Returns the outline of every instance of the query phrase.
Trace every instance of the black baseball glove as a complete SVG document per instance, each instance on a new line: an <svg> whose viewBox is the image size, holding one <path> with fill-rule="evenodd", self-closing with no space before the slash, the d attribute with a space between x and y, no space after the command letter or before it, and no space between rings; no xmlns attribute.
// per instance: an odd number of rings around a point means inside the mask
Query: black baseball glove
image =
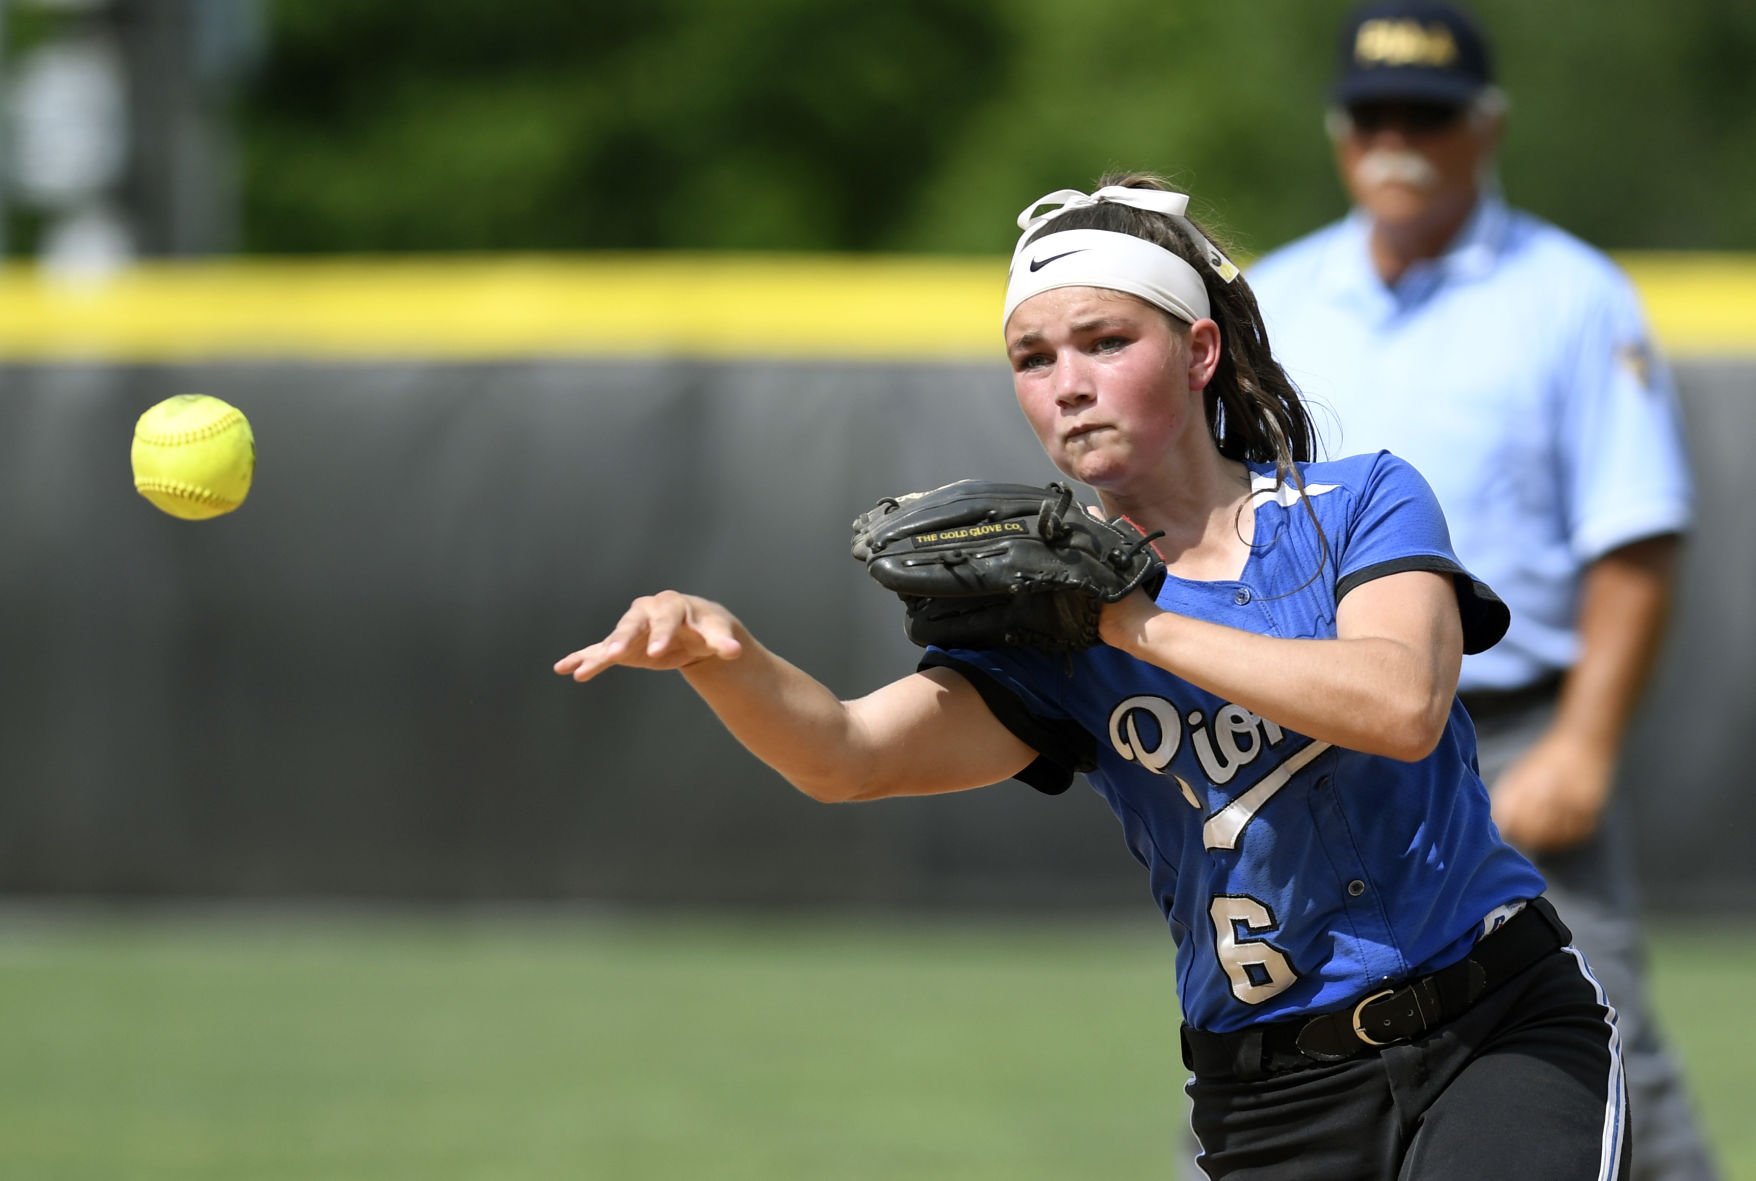
<svg viewBox="0 0 1756 1181"><path fill-rule="evenodd" d="M898 594L906 608L905 631L915 644L973 648L1024 646L1061 653L1099 644L1098 623L1102 606L1141 588L1156 596L1166 570L1149 543L1160 534L1145 535L1125 517L1103 522L1075 504L1071 489L1057 482L1044 486L965 480L923 493L883 499L853 522L852 552L877 582Z"/></svg>

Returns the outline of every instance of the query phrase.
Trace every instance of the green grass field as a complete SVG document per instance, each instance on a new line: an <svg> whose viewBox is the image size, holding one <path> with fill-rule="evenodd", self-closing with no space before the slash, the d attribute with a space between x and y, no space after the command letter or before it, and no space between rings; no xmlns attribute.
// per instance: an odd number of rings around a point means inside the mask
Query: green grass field
<svg viewBox="0 0 1756 1181"><path fill-rule="evenodd" d="M441 1181L445 1179L984 1179L1168 1177L1181 1114L1168 943L1153 923L937 923L848 919L306 918L242 911L220 918L0 919L0 1177L32 1181ZM1655 987L1732 1181L1756 1181L1756 1126L1749 1118L1756 1031L1741 1003L1756 976L1756 928L1732 937L1702 929L1655 938Z"/></svg>

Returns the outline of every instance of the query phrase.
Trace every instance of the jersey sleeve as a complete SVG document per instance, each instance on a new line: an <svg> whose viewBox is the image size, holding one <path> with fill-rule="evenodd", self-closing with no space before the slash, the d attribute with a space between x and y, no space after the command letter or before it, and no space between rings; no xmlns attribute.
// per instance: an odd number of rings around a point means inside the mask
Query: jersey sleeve
<svg viewBox="0 0 1756 1181"><path fill-rule="evenodd" d="M1375 456L1352 509L1344 536L1331 539L1336 548L1337 573L1336 602L1352 590L1374 579L1411 570L1427 570L1451 576L1463 624L1464 650L1468 655L1484 651L1503 637L1511 620L1509 609L1493 590L1465 569L1454 553L1444 515L1430 486L1413 466L1386 451Z"/></svg>
<svg viewBox="0 0 1756 1181"><path fill-rule="evenodd" d="M1618 547L1644 538L1681 531L1691 522L1693 490L1682 433L1680 410L1668 369L1655 351L1633 285L1606 260L1580 314L1579 329L1558 396L1558 454L1566 503L1563 507L1569 544L1581 562L1589 562Z"/></svg>
<svg viewBox="0 0 1756 1181"><path fill-rule="evenodd" d="M1095 739L1054 703L1053 699L1033 686L1057 675L1037 654L1008 649L995 651L949 650L930 647L917 666L922 670L939 666L958 673L974 687L994 716L1012 733L1039 753L1037 759L1013 777L1046 794L1062 794L1070 786L1075 774L1096 768Z"/></svg>

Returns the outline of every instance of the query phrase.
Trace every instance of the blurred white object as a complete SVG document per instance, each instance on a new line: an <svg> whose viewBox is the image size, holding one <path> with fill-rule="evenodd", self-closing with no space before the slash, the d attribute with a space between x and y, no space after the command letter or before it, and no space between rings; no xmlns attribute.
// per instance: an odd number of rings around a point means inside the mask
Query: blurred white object
<svg viewBox="0 0 1756 1181"><path fill-rule="evenodd" d="M22 199L46 209L84 202L117 184L122 178L127 148L127 99L121 53L106 40L94 36L48 44L29 53L18 62L10 86L11 188Z"/></svg>
<svg viewBox="0 0 1756 1181"><path fill-rule="evenodd" d="M45 278L65 286L87 286L100 284L134 262L136 253L133 233L123 215L107 202L95 201L62 214L45 228L38 249L39 264Z"/></svg>

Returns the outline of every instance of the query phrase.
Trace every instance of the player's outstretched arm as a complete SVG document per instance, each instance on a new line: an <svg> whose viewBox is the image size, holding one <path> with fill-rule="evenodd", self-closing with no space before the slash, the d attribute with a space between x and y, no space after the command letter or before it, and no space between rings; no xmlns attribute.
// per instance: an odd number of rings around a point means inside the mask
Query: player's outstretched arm
<svg viewBox="0 0 1756 1181"><path fill-rule="evenodd" d="M702 598L669 591L636 599L608 636L559 660L554 671L584 682L615 666L679 671L740 742L804 793L827 803L959 791L1005 780L1032 762L1036 753L1002 726L966 680L941 668L907 676L857 700L844 702L811 676L767 649L724 607Z"/></svg>

